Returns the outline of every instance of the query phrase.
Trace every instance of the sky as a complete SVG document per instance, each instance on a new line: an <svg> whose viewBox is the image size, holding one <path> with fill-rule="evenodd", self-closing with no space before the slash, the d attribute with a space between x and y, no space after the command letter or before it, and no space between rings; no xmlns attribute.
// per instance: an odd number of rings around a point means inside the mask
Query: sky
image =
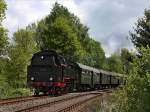
<svg viewBox="0 0 150 112"><path fill-rule="evenodd" d="M50 14L51 10L53 7L53 5L56 1L66 7L67 7L70 12L73 13L80 18L81 22L87 26L88 26L90 36L101 43L107 57L121 48L126 48L130 50L134 50L135 49L131 42L129 38L129 31L132 31L134 26L136 22L139 17L143 17L144 9L146 8L150 8L150 0L6 0L7 5L6 18L3 23L4 26L8 29L9 33L9 37L11 38L13 34L13 32L17 31L20 28L24 28L29 24L39 21L47 15Z"/></svg>

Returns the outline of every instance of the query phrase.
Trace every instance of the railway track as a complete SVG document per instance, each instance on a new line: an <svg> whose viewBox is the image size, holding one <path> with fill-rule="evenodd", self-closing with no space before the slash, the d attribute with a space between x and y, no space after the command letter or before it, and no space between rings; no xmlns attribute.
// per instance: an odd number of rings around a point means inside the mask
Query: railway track
<svg viewBox="0 0 150 112"><path fill-rule="evenodd" d="M86 102L87 102L93 99L102 95L103 94L111 92L112 91L106 90L102 90L104 91L95 91L89 92L77 93L73 93L57 97L47 97L49 96L41 97L26 97L25 99L23 98L16 99L12 99L9 102L10 105L4 105L0 106L0 112L66 112L74 109L77 108ZM17 102L19 103L13 103L15 102ZM23 103L20 103L18 102L22 102Z"/></svg>
<svg viewBox="0 0 150 112"><path fill-rule="evenodd" d="M65 112L70 111L78 107L79 106L80 106L86 102L96 98L100 96L105 92L109 93L110 92L112 91L105 90L105 91L94 92L90 92L83 94L78 95L69 97L67 98L62 99L53 101L48 103L43 104L32 107L17 111L15 112L33 112L31 111L36 112Z"/></svg>
<svg viewBox="0 0 150 112"><path fill-rule="evenodd" d="M82 110L84 105L90 101L96 101L94 100L102 95L104 94L100 93L102 94L96 93L91 93L94 94L92 97L86 98L79 101L73 102L75 103L70 104L67 106L63 108L61 108L57 110L51 111L54 112L83 112L83 110ZM107 90L104 92L108 93L112 93L112 91ZM103 92L101 91L100 91L98 92ZM51 112L50 110L49 112Z"/></svg>
<svg viewBox="0 0 150 112"><path fill-rule="evenodd" d="M67 106L63 108L57 109L59 110L55 110L52 112L66 112L74 110L77 110L78 107L80 107L87 102L100 96L102 95L94 95L92 96L87 98L74 103Z"/></svg>
<svg viewBox="0 0 150 112"><path fill-rule="evenodd" d="M15 111L18 112L28 112L38 110L42 108L49 107L57 104L60 103L71 100L72 99L73 99L84 96L91 94L92 93L88 93L84 94L78 95L67 97L68 98L64 98L57 100L55 100L48 103L46 103L39 105L27 108L21 110Z"/></svg>
<svg viewBox="0 0 150 112"><path fill-rule="evenodd" d="M41 97L27 96L22 97L13 98L5 99L1 99L0 102L0 106L12 104L23 102L30 101L28 100L33 100L41 98ZM42 98L48 97L46 96L42 96Z"/></svg>

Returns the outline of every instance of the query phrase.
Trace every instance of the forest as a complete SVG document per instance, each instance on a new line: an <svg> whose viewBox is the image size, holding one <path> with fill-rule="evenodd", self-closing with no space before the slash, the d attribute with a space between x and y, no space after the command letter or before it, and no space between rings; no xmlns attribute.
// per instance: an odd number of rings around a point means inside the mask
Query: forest
<svg viewBox="0 0 150 112"><path fill-rule="evenodd" d="M113 53L110 57L106 57L103 49L100 42L93 39L89 34L89 29L87 25L82 24L79 18L68 10L67 8L57 3L54 4L51 12L45 17L41 20L37 22L30 24L23 29L22 28L13 33L13 37L11 39L8 35L8 30L3 26L2 22L6 17L5 13L7 9L7 5L4 0L0 0L0 98L5 98L21 96L32 94L27 87L26 82L27 71L27 67L30 63L31 58L33 54L41 50L46 49L51 49L56 51L67 59L75 62L79 62L83 64L88 65L100 69L121 73L127 76L126 84L117 90L114 94L114 99L115 105L113 109L114 112L149 112L150 110L150 74L150 17L150 9L145 9L144 13L144 17L139 18L132 32L129 32L129 37L132 41L137 51L136 52L132 52L125 48L120 48L120 50Z"/></svg>

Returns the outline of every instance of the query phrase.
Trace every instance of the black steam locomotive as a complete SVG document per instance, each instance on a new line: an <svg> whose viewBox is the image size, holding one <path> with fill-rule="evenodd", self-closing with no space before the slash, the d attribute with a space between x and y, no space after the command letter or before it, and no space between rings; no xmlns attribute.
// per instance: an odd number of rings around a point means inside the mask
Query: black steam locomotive
<svg viewBox="0 0 150 112"><path fill-rule="evenodd" d="M107 88L115 87L123 83L123 75L117 73L109 72L91 67L78 63L74 63L67 61L60 55L54 51L45 50L34 54L32 58L31 63L28 67L27 82L29 87L34 89L35 91L35 95L38 95L40 91L41 92L45 94L61 94L74 91L84 91L100 89Z"/></svg>

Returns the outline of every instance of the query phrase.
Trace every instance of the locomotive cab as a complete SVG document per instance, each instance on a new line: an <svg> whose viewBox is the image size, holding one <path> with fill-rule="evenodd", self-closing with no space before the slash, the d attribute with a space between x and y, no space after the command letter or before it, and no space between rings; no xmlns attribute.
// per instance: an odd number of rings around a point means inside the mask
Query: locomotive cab
<svg viewBox="0 0 150 112"><path fill-rule="evenodd" d="M39 92L47 93L48 92L54 92L48 90L52 90L54 86L58 86L61 87L65 86L62 82L62 67L58 56L56 52L52 51L43 51L38 53L37 53L33 55L31 62L31 63L28 67L28 71L27 80L28 86L34 89L35 90L35 94L39 94Z"/></svg>

